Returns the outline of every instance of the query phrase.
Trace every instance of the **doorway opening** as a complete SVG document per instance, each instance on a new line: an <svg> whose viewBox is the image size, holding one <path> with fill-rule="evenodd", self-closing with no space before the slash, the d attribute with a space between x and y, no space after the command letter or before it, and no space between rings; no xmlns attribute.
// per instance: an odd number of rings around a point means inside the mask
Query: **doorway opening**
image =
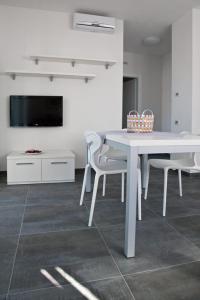
<svg viewBox="0 0 200 300"><path fill-rule="evenodd" d="M122 128L127 128L127 117L128 113L132 110L138 110L138 78L130 77L123 77L123 107L122 124Z"/></svg>

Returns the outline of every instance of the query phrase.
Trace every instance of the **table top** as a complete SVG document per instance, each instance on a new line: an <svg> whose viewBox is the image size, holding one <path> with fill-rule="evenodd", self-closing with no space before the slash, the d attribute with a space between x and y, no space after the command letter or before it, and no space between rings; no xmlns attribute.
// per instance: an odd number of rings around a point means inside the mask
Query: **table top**
<svg viewBox="0 0 200 300"><path fill-rule="evenodd" d="M104 133L105 135L106 140L107 140L123 144L130 146L192 146L192 145L196 146L200 146L200 136L188 134L189 135L184 135L176 133L168 132L155 132L157 131L150 133L128 133L124 130L119 130L121 131L109 131Z"/></svg>

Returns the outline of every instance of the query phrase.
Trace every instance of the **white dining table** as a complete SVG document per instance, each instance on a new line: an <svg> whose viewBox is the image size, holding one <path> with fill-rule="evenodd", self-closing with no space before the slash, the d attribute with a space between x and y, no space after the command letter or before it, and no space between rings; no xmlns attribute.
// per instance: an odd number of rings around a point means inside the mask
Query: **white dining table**
<svg viewBox="0 0 200 300"><path fill-rule="evenodd" d="M104 142L115 148L126 152L127 156L127 184L126 205L125 228L124 255L128 258L136 256L135 255L136 221L137 189L137 177L138 155L143 155L146 159L148 154L165 153L181 153L200 152L200 136L194 135L183 135L175 133L165 132L139 133L129 133L125 130L121 130L119 131L111 131L105 132L101 135L104 136ZM89 172L87 183L86 191L91 191L91 176Z"/></svg>

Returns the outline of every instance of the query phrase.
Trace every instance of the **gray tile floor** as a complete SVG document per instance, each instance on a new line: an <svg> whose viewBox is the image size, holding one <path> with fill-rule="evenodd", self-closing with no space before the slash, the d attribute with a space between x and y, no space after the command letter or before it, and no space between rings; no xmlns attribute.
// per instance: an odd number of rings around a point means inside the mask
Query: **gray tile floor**
<svg viewBox="0 0 200 300"><path fill-rule="evenodd" d="M150 180L149 197L147 201L142 201L142 209L143 221L137 223L137 239L136 258L126 259L123 254L125 204L120 203L120 179L117 175L108 178L106 198L101 197L101 187L100 185L95 211L93 227L89 229L87 225L91 194L86 195L84 206L80 207L79 202L83 173L78 171L75 183L11 186L7 186L5 174L0 174L0 299L21 300L37 299L46 300L66 300L93 299L91 295L101 300L127 300L131 299L140 300L180 300L200 300L200 176L183 176L183 189L184 195L181 199L178 194L178 179L176 173L170 173L167 208L167 218L162 218L162 199L163 177L160 170L153 172ZM90 294L84 297L85 292Z"/></svg>

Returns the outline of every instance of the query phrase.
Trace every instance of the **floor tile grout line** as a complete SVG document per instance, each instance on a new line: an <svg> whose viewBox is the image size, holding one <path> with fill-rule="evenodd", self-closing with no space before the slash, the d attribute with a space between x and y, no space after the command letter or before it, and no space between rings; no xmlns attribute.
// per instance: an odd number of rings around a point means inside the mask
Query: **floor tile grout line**
<svg viewBox="0 0 200 300"><path fill-rule="evenodd" d="M120 274L122 278L130 293L134 300L136 300L134 295L129 286L120 270L118 265L115 260L106 242L103 236L98 227L97 226L97 230L101 238L105 245L107 250L111 257L118 270L118 271Z"/></svg>
<svg viewBox="0 0 200 300"><path fill-rule="evenodd" d="M169 222L170 219L169 218L165 218L163 221L172 229L181 237L183 238L188 242L192 243L193 245L194 246L198 248L200 248L200 247L195 244L194 241L193 241L185 236L185 235L180 232L170 223ZM153 212L158 216L160 215L156 212ZM184 218L184 216L180 217L177 218ZM151 209L150 209L151 211L153 210ZM190 216L185 216L188 217Z"/></svg>
<svg viewBox="0 0 200 300"><path fill-rule="evenodd" d="M57 287L53 286L46 286L48 287L43 287L39 288L26 290L19 292L13 292L9 293L9 297L10 295L14 296L17 295L21 295L31 293L47 290L51 289L55 289ZM80 281L80 283L84 285L85 284L95 283L98 282L106 280L115 279L121 278L121 275L117 275L115 276L111 276L107 277L94 280L92 280ZM65 287L70 286L70 283L65 283L67 284L60 284L61 287ZM6 295L1 295L4 296Z"/></svg>
<svg viewBox="0 0 200 300"><path fill-rule="evenodd" d="M167 270L179 267L186 265L192 264L195 263L200 262L200 258L199 260L193 260L183 263L172 265L168 265L170 266L163 267L152 269L148 269L143 271L139 271L134 273L128 273L122 275L124 276L135 276L144 274L148 273L152 273L154 272Z"/></svg>
<svg viewBox="0 0 200 300"><path fill-rule="evenodd" d="M198 213L190 214L183 216L185 215L180 216L168 217L164 217L161 215L159 215L159 213L153 210L151 209L153 208L145 207L148 209L158 217L161 218L163 218L165 222L166 221L172 219L181 218L185 218L195 216L200 216L200 212ZM144 199L143 199L145 201L149 201Z"/></svg>
<svg viewBox="0 0 200 300"><path fill-rule="evenodd" d="M45 231L39 232L25 233L21 233L20 236L27 236L44 234L55 233L63 232L78 231L83 230L87 230L91 229L87 227L79 227L81 228L67 229L55 230ZM93 226L90 228L96 229L96 226ZM30 205L26 204L28 205L24 205L27 207L25 208L30 207ZM86 212L88 212L88 210L86 206L84 205L86 209ZM35 206L34 204L33 207ZM45 206L47 206L46 204ZM32 207L32 204L31 206Z"/></svg>
<svg viewBox="0 0 200 300"><path fill-rule="evenodd" d="M98 233L106 248L113 261L113 262L115 265L121 277L125 284L125 285L128 289L130 293L133 298L133 300L136 300L128 284L123 276L123 275L120 270L119 267L116 262L106 242L101 232L96 224L94 218L93 221L96 227ZM85 204L84 204L85 206L88 210L89 213L89 210Z"/></svg>
<svg viewBox="0 0 200 300"><path fill-rule="evenodd" d="M193 263L198 262L200 261L200 259L195 260L191 260L191 261L180 264L170 265L170 266L147 270L139 272L127 274L122 274L117 264L110 251L109 247L108 247L106 242L102 236L102 233L100 231L98 226L96 225L98 231L106 246L106 247L114 261L119 271L123 278L123 276L125 276L136 275L151 272L168 269L173 268L180 266L189 264ZM169 223L168 222L166 218L165 220L166 224L174 230L175 230L177 234L178 234L186 240L186 241L191 242L192 242L192 244L198 248L199 248L195 243L186 237L178 231ZM160 217L158 213L153 211L152 209L148 208L154 215ZM96 222L94 221L93 221L94 223Z"/></svg>
<svg viewBox="0 0 200 300"><path fill-rule="evenodd" d="M19 207L23 207L26 205L24 204L12 204L10 205L0 205L0 209L3 208L12 208Z"/></svg>
<svg viewBox="0 0 200 300"><path fill-rule="evenodd" d="M147 207L155 216L160 218L161 220L162 218L163 217L159 215L156 211L152 210L152 208ZM143 198L144 201L148 201L146 198L146 200Z"/></svg>
<svg viewBox="0 0 200 300"><path fill-rule="evenodd" d="M142 273L151 272L164 269L172 268L178 266L184 265L200 261L198 260L194 260L196 261L193 261L181 264L169 266L170 267L165 267L156 269L148 270L142 272L138 272L129 274L122 274L122 277L130 275L136 275ZM172 227L178 234L182 236L182 235L179 231L175 230L177 229L172 226L172 225L167 222L169 220L165 219L166 224ZM99 228L99 226L95 225L97 226L92 228L96 228L100 235L101 232L101 228ZM152 210L148 208L154 215L158 215L160 217L157 213ZM26 209L28 205L28 204L25 205L24 214ZM95 281L104 280L104 278L97 280L93 280ZM106 200L99 200L99 202L104 201ZM183 235L183 236L186 240L187 238ZM78 230L82 230L81 227L80 229L76 229ZM191 215L187 215L186 217L188 217ZM20 234L20 237L24 235ZM45 232L43 233L47 233L49 232ZM183 217L185 216L180 216L182 217L179 218ZM23 220L22 223L23 225ZM70 230L65 230L68 231ZM58 232L60 231L55 231ZM109 246L108 249L109 251ZM120 276L115 276L118 277ZM113 200L115 200L114 198ZM37 234L36 232L35 234ZM33 291L35 291L34 289Z"/></svg>
<svg viewBox="0 0 200 300"><path fill-rule="evenodd" d="M159 219L162 217L158 215L160 214L158 214L154 211L148 207L145 206L145 209L149 210L153 215L153 216L158 218ZM143 222L147 221L151 221L151 219L149 220L142 220ZM142 199L145 201L147 200Z"/></svg>
<svg viewBox="0 0 200 300"><path fill-rule="evenodd" d="M114 262L117 267L117 268L126 283L126 281L124 277L125 276L135 275L144 273L156 271L172 268L178 266L184 265L192 263L199 261L197 260L196 260L188 262L182 264L174 265L169 266L165 268L165 267L158 268L150 270L146 270L141 272L139 272L128 274L122 274L115 260L110 251L109 247L108 247L106 242L101 233L98 226L96 224L97 230L99 233L106 246L106 247ZM155 217L157 217L156 216L160 218L159 214L158 214L151 209L147 208L148 209L152 212ZM135 298L132 292L128 286L129 289L134 298L135 300ZM165 220L166 224L170 226L170 224ZM86 207L87 209L87 205L85 205ZM178 231L179 235L181 235ZM194 243L193 244L197 247ZM96 222L94 221L93 221L94 223ZM173 228L172 225L171 228ZM127 282L126 285L128 285Z"/></svg>
<svg viewBox="0 0 200 300"><path fill-rule="evenodd" d="M31 234L27 233L22 233L21 236L32 236L46 234L54 233L65 232L78 231L85 230L89 230L90 228L83 227L81 228L82 227L75 229L66 229L51 231L45 231L41 232L29 233ZM96 227L94 226L92 226L91 229L96 229Z"/></svg>
<svg viewBox="0 0 200 300"><path fill-rule="evenodd" d="M182 233L175 228L170 222L170 219L182 218L186 218L192 216L200 215L200 214L193 214L195 215L190 215L177 217L169 218L165 218L164 221L167 225L173 229L177 234L183 238L188 242L192 243L195 247L200 248L200 247L195 244L192 240L187 237ZM156 212L154 212L158 217L160 215ZM152 209L150 209L152 211L153 213Z"/></svg>
<svg viewBox="0 0 200 300"><path fill-rule="evenodd" d="M195 214L184 215L186 216L183 215L181 216L167 217L166 220L174 219L178 219L190 217L196 216L200 216L200 213L193 213Z"/></svg>
<svg viewBox="0 0 200 300"><path fill-rule="evenodd" d="M185 239L185 240L191 244L192 242L193 246L194 246L198 248L200 248L200 247L195 244L194 241L193 241L189 238L184 235L184 234L179 231L171 224L166 221L167 225L173 229L178 235Z"/></svg>
<svg viewBox="0 0 200 300"><path fill-rule="evenodd" d="M22 204L16 204L4 205L0 205L0 208L5 208L20 207L25 207L23 206L29 207L44 206L44 207L47 206L51 205L54 206L62 206L67 207L67 204L63 203L30 203L32 204L28 203L26 204L24 203ZM77 201L73 199L68 199L70 200L66 200L69 201ZM63 200L63 201L67 201L65 200L67 199Z"/></svg>
<svg viewBox="0 0 200 300"><path fill-rule="evenodd" d="M24 209L21 221L21 224L18 237L15 253L14 254L12 267L11 272L8 288L6 296L6 300L8 299L10 289L13 275L14 271L14 269L17 253L19 245L21 233L24 219L26 208L26 204L27 202L30 189L30 187L28 187L26 198L25 202Z"/></svg>
<svg viewBox="0 0 200 300"><path fill-rule="evenodd" d="M200 261L198 260L194 260L196 261L192 261L180 264L168 266L167 267L163 267L149 270L142 271L140 272L132 273L122 274L122 276L129 276L134 275L136 276L140 274L145 273L157 271L161 270L168 269L180 266L189 264L194 263ZM111 277L103 278L95 280L89 281L85 281L89 283L90 282L94 282L104 280L111 278L116 278L120 276L113 276ZM38 290L48 289L52 287L48 287L47 288L35 289L29 291L35 291ZM25 292L22 292L19 294L29 292L27 291L23 291ZM18 294L20 293L11 293L14 294ZM94 227L93 227L93 229L98 229Z"/></svg>

